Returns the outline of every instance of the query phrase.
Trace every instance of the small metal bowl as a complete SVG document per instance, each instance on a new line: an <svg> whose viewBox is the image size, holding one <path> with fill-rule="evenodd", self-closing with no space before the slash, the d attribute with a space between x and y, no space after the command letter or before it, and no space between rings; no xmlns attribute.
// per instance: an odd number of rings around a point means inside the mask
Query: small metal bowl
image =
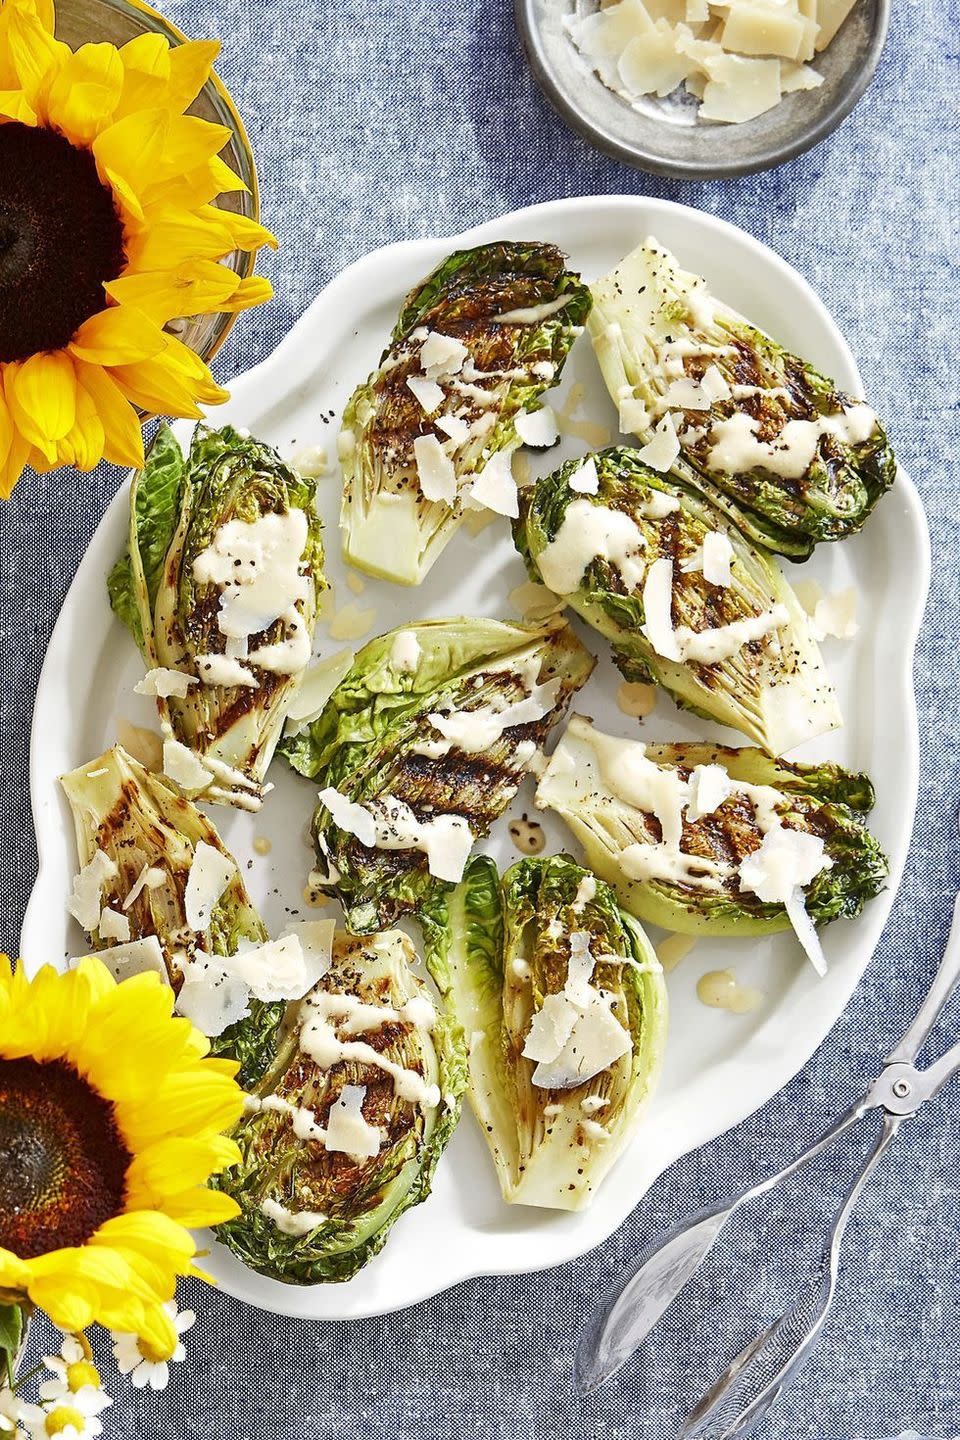
<svg viewBox="0 0 960 1440"><path fill-rule="evenodd" d="M56 0L56 36L75 49L87 42L106 42L119 46L145 32L161 33L175 46L187 38L176 26L140 0ZM226 127L232 132L221 156L243 181L248 190L223 194L213 202L222 209L238 212L254 220L259 220L259 193L254 159L246 131L231 98L221 81L213 74L191 107L189 113ZM220 312L174 320L167 328L207 362L216 354L233 325L237 314ZM223 259L242 279L255 273L256 252L234 252Z"/></svg>
<svg viewBox="0 0 960 1440"><path fill-rule="evenodd" d="M738 124L696 122L696 105L673 96L662 99L651 97L632 104L606 86L575 47L564 26L565 18L597 10L596 0L515 0L517 21L531 67L542 89L568 122L596 147L651 173L685 179L710 179L740 175L777 166L817 144L837 127L864 93L877 67L889 24L890 0L860 0L833 41L813 63L825 80L818 89L788 94L779 105L752 120Z"/></svg>

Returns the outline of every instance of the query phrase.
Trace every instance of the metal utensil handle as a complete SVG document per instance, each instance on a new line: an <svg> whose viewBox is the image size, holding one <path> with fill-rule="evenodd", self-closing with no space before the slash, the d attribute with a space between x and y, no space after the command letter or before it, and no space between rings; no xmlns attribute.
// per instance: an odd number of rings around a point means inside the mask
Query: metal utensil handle
<svg viewBox="0 0 960 1440"><path fill-rule="evenodd" d="M944 954L933 982L915 1019L900 1042L888 1058L887 1064L901 1062L912 1063L947 1002L960 980L960 894L954 902L953 920Z"/></svg>

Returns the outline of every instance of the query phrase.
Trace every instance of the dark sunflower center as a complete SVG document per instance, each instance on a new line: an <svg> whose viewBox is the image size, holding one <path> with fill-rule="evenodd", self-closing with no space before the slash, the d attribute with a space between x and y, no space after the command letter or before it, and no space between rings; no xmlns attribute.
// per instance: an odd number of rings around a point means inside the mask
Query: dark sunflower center
<svg viewBox="0 0 960 1440"><path fill-rule="evenodd" d="M119 276L125 261L122 226L110 192L100 181L92 155L51 130L11 122L0 125L0 329L0 363L24 359L35 352L63 348L84 320L105 306L103 283Z"/></svg>
<svg viewBox="0 0 960 1440"><path fill-rule="evenodd" d="M71 1066L61 1061L42 1062L28 1059L0 1059L0 1246L27 1260L57 1248L83 1244L104 1221L121 1212L126 1171L131 1157L119 1134L111 1107Z"/></svg>

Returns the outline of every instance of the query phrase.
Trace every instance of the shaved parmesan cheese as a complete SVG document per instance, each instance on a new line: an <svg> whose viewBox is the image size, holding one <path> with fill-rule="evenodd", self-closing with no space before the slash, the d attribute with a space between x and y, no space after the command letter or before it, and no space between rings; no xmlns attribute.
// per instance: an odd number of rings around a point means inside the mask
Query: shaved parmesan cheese
<svg viewBox="0 0 960 1440"><path fill-rule="evenodd" d="M249 989L243 981L229 974L218 957L211 957L197 950L192 958L181 963L184 980L175 1002L176 1012L188 1019L206 1036L215 1037L249 1013Z"/></svg>
<svg viewBox="0 0 960 1440"><path fill-rule="evenodd" d="M711 403L730 398L732 393L726 380L716 364L711 364L705 372L700 382L701 387Z"/></svg>
<svg viewBox="0 0 960 1440"><path fill-rule="evenodd" d="M153 934L134 941L104 948L97 952L97 957L118 981L140 973L156 973L168 984L168 976L159 939Z"/></svg>
<svg viewBox="0 0 960 1440"><path fill-rule="evenodd" d="M814 89L820 87L824 82L824 76L807 64L792 64L785 62L781 62L781 87L783 94Z"/></svg>
<svg viewBox="0 0 960 1440"><path fill-rule="evenodd" d="M546 448L554 445L559 437L559 432L556 415L549 406L545 405L534 411L519 411L515 418L515 429L518 436L524 444L538 448Z"/></svg>
<svg viewBox="0 0 960 1440"><path fill-rule="evenodd" d="M492 511L510 518L516 518L519 513L517 486L512 474L512 458L510 452L501 449L492 454L471 486L471 495L473 499Z"/></svg>
<svg viewBox="0 0 960 1440"><path fill-rule="evenodd" d="M344 649L310 667L303 672L298 688L287 708L285 733L289 735L300 734L310 726L322 713L331 695L349 672L353 664L355 652L349 649Z"/></svg>
<svg viewBox="0 0 960 1440"><path fill-rule="evenodd" d="M587 13L568 16L562 22L576 47L605 84L638 108L643 95L666 96L682 84L700 103L696 118L734 123L752 118L776 104L786 93L817 87L823 78L804 64L829 44L857 0L619 0ZM650 424L641 418L641 401L625 401L636 408L636 415L628 421L621 406L621 428L642 433ZM682 368L672 358L664 362L665 374L682 377Z"/></svg>
<svg viewBox="0 0 960 1440"><path fill-rule="evenodd" d="M445 397L442 388L434 380L415 375L409 375L405 382L426 414L431 415L439 409L444 402Z"/></svg>
<svg viewBox="0 0 960 1440"><path fill-rule="evenodd" d="M831 42L857 2L857 0L816 0L816 19L818 30L816 45L817 52L824 50Z"/></svg>
<svg viewBox="0 0 960 1440"><path fill-rule="evenodd" d="M117 864L99 847L87 864L82 867L73 882L72 893L67 902L68 911L88 933L96 929L100 918L103 884L119 875Z"/></svg>
<svg viewBox="0 0 960 1440"><path fill-rule="evenodd" d="M334 823L341 829L357 838L364 846L373 846L376 838L376 829L372 814L362 805L352 802L333 787L327 787L319 792L319 798L329 811Z"/></svg>
<svg viewBox="0 0 960 1440"><path fill-rule="evenodd" d="M816 971L822 978L827 972L827 965L815 926L806 908L803 889L797 885L784 902L787 913L797 938Z"/></svg>
<svg viewBox="0 0 960 1440"><path fill-rule="evenodd" d="M123 902L122 907L124 911L129 910L145 888L154 889L164 884L166 880L166 871L159 867L152 867L145 863Z"/></svg>
<svg viewBox="0 0 960 1440"><path fill-rule="evenodd" d="M752 119L775 106L781 98L779 61L771 59L749 59L736 55L726 55L709 63L709 77L699 111L700 118L729 123L739 123Z"/></svg>
<svg viewBox="0 0 960 1440"><path fill-rule="evenodd" d="M665 392L660 403L667 408L680 409L709 410L711 401L703 386L697 381L685 377L672 380Z"/></svg>
<svg viewBox="0 0 960 1440"><path fill-rule="evenodd" d="M620 428L623 433L634 433L638 434L646 430L650 422L650 417L646 406L642 400L631 395L626 395L618 399L618 420Z"/></svg>
<svg viewBox="0 0 960 1440"><path fill-rule="evenodd" d="M728 587L731 583L731 562L734 552L729 538L721 532L708 531L704 537L703 550L702 572L708 583L722 587Z"/></svg>
<svg viewBox="0 0 960 1440"><path fill-rule="evenodd" d="M460 417L452 415L440 415L435 422L436 427L449 437L455 446L462 445L469 437L471 428L467 421Z"/></svg>
<svg viewBox="0 0 960 1440"><path fill-rule="evenodd" d="M299 936L293 933L257 945L243 941L237 952L223 961L228 974L243 982L254 997L266 1002L300 999L314 986L328 966L334 921L312 922L328 928L328 945L325 954L313 951L312 964L308 967Z"/></svg>
<svg viewBox="0 0 960 1440"><path fill-rule="evenodd" d="M686 57L678 53L671 27L662 22L654 31L632 38L621 52L617 65L618 75L628 95L637 97L651 93L663 97L675 90L688 74L690 65Z"/></svg>
<svg viewBox="0 0 960 1440"><path fill-rule="evenodd" d="M719 764L696 765L690 776L690 799L686 813L689 820L694 822L716 811L734 792L734 786L726 770Z"/></svg>
<svg viewBox="0 0 960 1440"><path fill-rule="evenodd" d="M141 695L165 698L172 697L183 698L187 696L190 686L197 683L196 677L175 669L164 667L157 667L148 671L134 687L134 692Z"/></svg>
<svg viewBox="0 0 960 1440"><path fill-rule="evenodd" d="M458 339L435 332L429 332L421 346L420 355L420 365L430 379L449 376L459 373L468 357L469 352L466 346Z"/></svg>
<svg viewBox="0 0 960 1440"><path fill-rule="evenodd" d="M213 910L236 873L236 865L232 858L204 841L199 841L195 849L184 896L184 912L188 927L197 932L206 931L209 927Z"/></svg>
<svg viewBox="0 0 960 1440"><path fill-rule="evenodd" d="M568 484L570 489L583 494L597 494L599 487L599 477L594 457L588 456L571 474L568 480Z"/></svg>
<svg viewBox="0 0 960 1440"><path fill-rule="evenodd" d="M657 425L652 439L637 451L637 460L662 474L668 472L680 453L680 445L676 430L670 415L664 415Z"/></svg>
<svg viewBox="0 0 960 1440"><path fill-rule="evenodd" d="M377 1127L369 1124L363 1117L362 1108L368 1087L349 1084L344 1086L338 1098L330 1108L326 1124L326 1149L333 1152L344 1153L356 1160L371 1158L379 1154L382 1141L382 1131Z"/></svg>
<svg viewBox="0 0 960 1440"><path fill-rule="evenodd" d="M163 773L182 789L188 792L201 791L207 787L213 778L213 774L190 749L175 739L166 739L163 745Z"/></svg>
<svg viewBox="0 0 960 1440"><path fill-rule="evenodd" d="M456 499L457 485L456 473L452 461L446 454L435 434L417 436L413 444L415 461L420 487L425 499L450 504Z"/></svg>
<svg viewBox="0 0 960 1440"><path fill-rule="evenodd" d="M196 656L196 662L200 677L204 684L214 686L259 688L259 683L250 670L238 659L217 653L207 653Z"/></svg>
<svg viewBox="0 0 960 1440"><path fill-rule="evenodd" d="M612 1013L610 996L590 984L595 962L590 950L589 933L576 931L569 934L570 952L567 977L562 990L548 995L532 1019L522 1053L536 1063L531 1079L538 1088L567 1089L584 1082L607 1068L618 1058L632 1049L632 1038Z"/></svg>
<svg viewBox="0 0 960 1440"><path fill-rule="evenodd" d="M797 887L806 887L821 871L832 868L833 861L825 854L824 843L821 837L779 825L765 832L760 847L742 860L738 869L741 886L766 903L785 904Z"/></svg>
<svg viewBox="0 0 960 1440"><path fill-rule="evenodd" d="M125 942L129 941L131 936L130 923L126 916L110 908L104 908L101 912L97 927L98 933L101 939L110 939Z"/></svg>
<svg viewBox="0 0 960 1440"><path fill-rule="evenodd" d="M670 558L657 558L649 568L645 578L643 592L644 620L641 631L649 641L656 653L667 659L678 661L682 659L681 651L674 632L672 616L673 568Z"/></svg>
<svg viewBox="0 0 960 1440"><path fill-rule="evenodd" d="M803 17L782 5L766 5L753 0L734 0L729 9L719 40L725 49L747 56L781 56L788 59L795 58L804 38Z"/></svg>

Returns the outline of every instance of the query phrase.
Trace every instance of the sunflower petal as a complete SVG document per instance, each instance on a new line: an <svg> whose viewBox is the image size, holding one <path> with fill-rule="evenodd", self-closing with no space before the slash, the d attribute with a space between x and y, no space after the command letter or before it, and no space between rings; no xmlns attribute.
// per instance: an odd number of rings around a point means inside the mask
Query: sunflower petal
<svg viewBox="0 0 960 1440"><path fill-rule="evenodd" d="M68 347L71 353L81 360L108 367L131 364L139 360L152 358L163 350L165 341L162 330L156 323L138 310L117 304L92 315L78 329Z"/></svg>
<svg viewBox="0 0 960 1440"><path fill-rule="evenodd" d="M21 433L15 423L1 385L0 387L0 498L8 499L29 460L31 446Z"/></svg>
<svg viewBox="0 0 960 1440"><path fill-rule="evenodd" d="M13 419L21 434L50 461L56 460L56 442L64 438L74 425L76 414L76 376L70 356L63 352L44 352L31 356L19 365L6 367L5 392Z"/></svg>
<svg viewBox="0 0 960 1440"><path fill-rule="evenodd" d="M41 120L46 119L46 99L50 87L71 55L69 47L53 38L36 14L15 6L10 11L6 27L7 57L30 106Z"/></svg>
<svg viewBox="0 0 960 1440"><path fill-rule="evenodd" d="M242 309L269 299L273 291L268 281L255 276L243 281L230 267L211 260L198 260L181 264L172 270L128 273L105 285L108 295L119 303L134 306L160 324L176 317Z"/></svg>
<svg viewBox="0 0 960 1440"><path fill-rule="evenodd" d="M135 409L109 374L99 367L77 361L76 368L78 384L92 399L104 428L104 456L112 463L133 468L142 468L144 457L141 421Z"/></svg>
<svg viewBox="0 0 960 1440"><path fill-rule="evenodd" d="M231 1196L204 1188L198 1188L184 1193L165 1197L163 1208L187 1228L193 1230L216 1226L234 1218L241 1213L241 1208Z"/></svg>
<svg viewBox="0 0 960 1440"><path fill-rule="evenodd" d="M123 87L124 69L117 47L104 43L82 45L61 67L49 90L46 105L46 119L75 143L88 146L100 131L109 125Z"/></svg>
<svg viewBox="0 0 960 1440"><path fill-rule="evenodd" d="M192 40L174 47L170 56L170 85L168 102L173 109L182 112L194 100L210 77L213 65L220 52L220 42L215 40Z"/></svg>
<svg viewBox="0 0 960 1440"><path fill-rule="evenodd" d="M18 88L0 89L0 116L8 120L18 121L30 126L35 126L37 119L36 113L29 104L23 91Z"/></svg>

